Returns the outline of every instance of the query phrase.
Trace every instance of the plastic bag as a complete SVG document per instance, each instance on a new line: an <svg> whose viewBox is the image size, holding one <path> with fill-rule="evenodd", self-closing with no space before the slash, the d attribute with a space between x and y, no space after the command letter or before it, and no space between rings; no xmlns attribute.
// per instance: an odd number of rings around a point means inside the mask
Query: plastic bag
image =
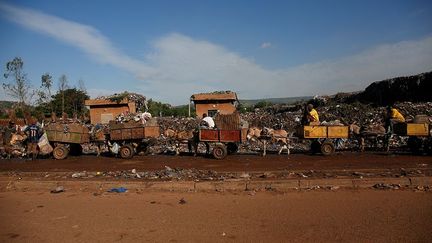
<svg viewBox="0 0 432 243"><path fill-rule="evenodd" d="M112 143L114 144L110 147L110 151L114 154L118 154L120 147L117 143Z"/></svg>
<svg viewBox="0 0 432 243"><path fill-rule="evenodd" d="M42 155L46 155L51 153L53 150L53 149L48 140L47 135L45 132L39 139L38 146L40 150L40 154Z"/></svg>

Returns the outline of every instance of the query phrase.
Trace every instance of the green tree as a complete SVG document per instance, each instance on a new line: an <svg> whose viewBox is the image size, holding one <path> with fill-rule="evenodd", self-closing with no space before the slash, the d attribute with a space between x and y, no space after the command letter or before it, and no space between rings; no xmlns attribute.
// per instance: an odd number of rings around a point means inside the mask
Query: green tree
<svg viewBox="0 0 432 243"><path fill-rule="evenodd" d="M55 111L63 110L63 112L67 113L70 118L75 114L79 116L87 113L87 110L84 104L85 100L90 98L87 93L81 90L74 88L69 88L71 89L66 89L62 91L59 90L53 97L51 102L53 107Z"/></svg>
<svg viewBox="0 0 432 243"><path fill-rule="evenodd" d="M254 108L264 108L272 105L272 103L268 101L261 101L257 103L254 105Z"/></svg>
<svg viewBox="0 0 432 243"><path fill-rule="evenodd" d="M27 79L26 74L23 70L24 63L20 57L16 57L11 61L7 62L6 67L6 71L3 76L7 79L10 78L11 80L7 83L3 83L3 89L5 90L6 94L13 98L18 100L18 107L21 109L26 108L27 104L27 101L31 100L34 94L31 89L31 87Z"/></svg>
<svg viewBox="0 0 432 243"><path fill-rule="evenodd" d="M52 76L48 73L46 73L41 76L41 82L40 91L39 89L37 93L38 95L38 105L48 105L52 113L54 110L52 104L50 101L52 100L52 93L51 89L53 84Z"/></svg>
<svg viewBox="0 0 432 243"><path fill-rule="evenodd" d="M244 113L253 111L253 107L240 103L237 106L237 111L240 113Z"/></svg>
<svg viewBox="0 0 432 243"><path fill-rule="evenodd" d="M151 99L149 100L148 101L148 111L154 116L166 116L183 117L187 117L188 115L188 107L187 105L174 107L169 104L167 104L155 101ZM194 116L194 110L192 110L191 115Z"/></svg>

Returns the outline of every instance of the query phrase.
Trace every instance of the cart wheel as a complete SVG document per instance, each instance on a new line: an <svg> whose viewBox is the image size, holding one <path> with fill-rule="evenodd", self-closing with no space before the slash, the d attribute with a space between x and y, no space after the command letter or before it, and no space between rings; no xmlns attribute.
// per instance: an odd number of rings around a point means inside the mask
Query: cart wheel
<svg viewBox="0 0 432 243"><path fill-rule="evenodd" d="M233 154L237 153L238 149L238 145L235 143L229 143L228 142L227 147L228 154Z"/></svg>
<svg viewBox="0 0 432 243"><path fill-rule="evenodd" d="M310 147L311 147L311 151L312 153L316 153L320 152L321 147L321 143L320 145L319 141L315 140L313 140Z"/></svg>
<svg viewBox="0 0 432 243"><path fill-rule="evenodd" d="M413 154L419 154L421 153L421 149L423 144L421 139L417 137L409 137L407 143L408 146Z"/></svg>
<svg viewBox="0 0 432 243"><path fill-rule="evenodd" d="M334 153L335 149L333 143L328 141L321 144L321 153L324 155L329 155L333 153Z"/></svg>
<svg viewBox="0 0 432 243"><path fill-rule="evenodd" d="M133 149L132 145L126 144L128 145L123 145L120 149L120 157L124 159L129 159L133 157L134 153L134 147Z"/></svg>
<svg viewBox="0 0 432 243"><path fill-rule="evenodd" d="M69 152L69 151L66 147L62 145L59 145L55 147L53 151L53 155L55 159L60 160L64 159L68 156Z"/></svg>
<svg viewBox="0 0 432 243"><path fill-rule="evenodd" d="M226 146L222 144L218 144L213 147L213 156L217 159L224 159L227 155L227 151Z"/></svg>

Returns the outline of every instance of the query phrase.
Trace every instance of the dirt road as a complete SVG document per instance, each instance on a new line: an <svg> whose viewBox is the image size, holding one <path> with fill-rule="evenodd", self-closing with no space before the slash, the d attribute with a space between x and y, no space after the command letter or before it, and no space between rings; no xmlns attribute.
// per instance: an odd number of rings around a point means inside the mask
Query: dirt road
<svg viewBox="0 0 432 243"><path fill-rule="evenodd" d="M0 192L0 242L7 242L196 242L316 242L428 242L432 237L432 194L423 192L401 191L347 190L335 192L307 192L277 193L263 192L252 195L245 193L195 193L129 192L122 194L104 194L96 196L87 192L65 192L61 194L51 194L47 192ZM178 203L184 197L185 204Z"/></svg>
<svg viewBox="0 0 432 243"><path fill-rule="evenodd" d="M290 170L347 170L370 169L388 169L413 168L432 169L432 156L415 156L408 154L364 153L343 152L332 156L311 155L303 154L293 154L289 156L283 155L267 155L265 158L257 155L233 155L229 156L223 160L216 160L212 158L185 156L155 155L151 156L136 156L132 159L126 160L110 157L82 156L70 157L65 160L41 159L34 161L28 161L20 159L10 160L0 160L0 171L12 171L17 170L25 172L70 171L104 171L127 170L135 169L140 170L158 170L162 169L166 166L184 168L191 168L207 170L214 170L219 172L228 171L267 171Z"/></svg>
<svg viewBox="0 0 432 243"><path fill-rule="evenodd" d="M117 241L132 242L288 242L332 242L336 241L351 242L428 242L432 237L432 193L428 190L417 190L415 184L417 179L429 179L432 174L432 160L430 156L414 156L405 154L357 153L344 152L333 156L317 156L298 154L287 156L269 155L263 158L257 155L233 155L224 160L200 157L159 155L138 157L128 160L115 158L89 156L71 157L65 160L40 159L35 161L15 160L0 160L1 181L0 200L0 242L113 242ZM165 169L166 167L190 169L213 170L222 173L238 172L236 174L272 171L275 175L278 170L281 175L294 171L307 171L304 173L294 173L293 177L312 179L317 176L320 183L326 184L331 177L334 182L341 183L341 177L334 175L353 176L357 181L369 173L351 173L355 171L374 171L371 177L378 177L377 182L389 180L403 180L408 183L407 176L414 176L407 186L402 186L400 190L354 189L341 188L336 190L308 190L307 182L304 190L290 190L286 193L276 190L238 190L199 190L195 193L193 181L186 182L192 188L175 192L166 192L177 182L179 189L186 189L184 182L168 181L164 191L146 190L147 182L123 177L72 178L71 173L78 171L122 171L127 170L148 171ZM130 191L120 194L106 193L107 187L115 186L126 183ZM66 192L51 195L48 189L56 185L65 185ZM241 178L240 184L248 181L263 180L259 177ZM276 177L290 183L290 179ZM330 173L315 173L320 170ZM183 197L185 203L179 203Z"/></svg>

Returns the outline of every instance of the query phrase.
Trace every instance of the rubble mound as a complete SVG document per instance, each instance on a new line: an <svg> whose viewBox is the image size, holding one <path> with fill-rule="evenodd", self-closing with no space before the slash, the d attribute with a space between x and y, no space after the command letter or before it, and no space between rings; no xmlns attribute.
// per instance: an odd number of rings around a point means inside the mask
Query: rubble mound
<svg viewBox="0 0 432 243"><path fill-rule="evenodd" d="M401 102L405 101L418 102L432 101L432 71L420 74L406 77L399 77L381 81L378 81L371 84L362 92L352 96L352 101L357 100L366 103L370 103L378 105L390 105L396 102Z"/></svg>

